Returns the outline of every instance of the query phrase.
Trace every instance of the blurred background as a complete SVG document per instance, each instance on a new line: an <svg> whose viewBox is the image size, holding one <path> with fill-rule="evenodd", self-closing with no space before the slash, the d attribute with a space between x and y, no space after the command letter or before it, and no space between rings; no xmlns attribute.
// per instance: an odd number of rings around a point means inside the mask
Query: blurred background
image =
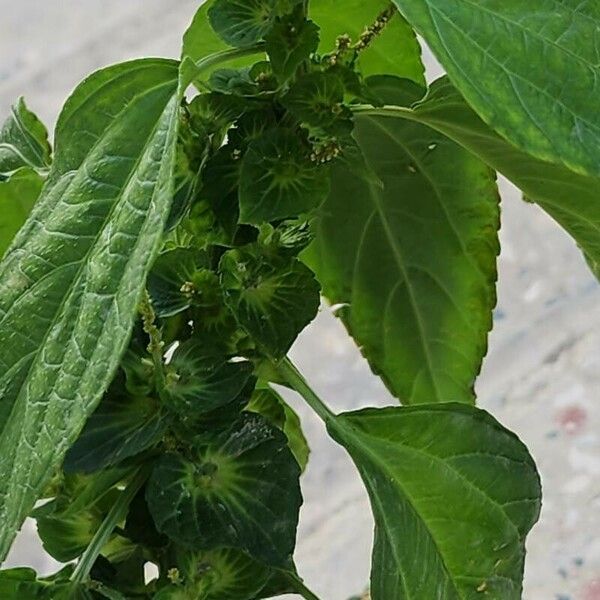
<svg viewBox="0 0 600 600"><path fill-rule="evenodd" d="M588 271L575 244L538 207L522 202L518 190L501 180L503 202L502 251L499 262L499 295L489 353L477 386L480 404L525 441L540 467L544 488L542 518L529 537L524 596L525 600L600 600L600 286ZM0 121L21 94L51 130L65 98L84 76L102 66L138 56L178 56L182 33L200 4L199 0L0 0ZM299 531L297 561L301 575L323 600L343 600L367 587L373 527L369 505L357 474L343 450L328 439L319 420L291 394L290 401L299 410L313 450L310 464L303 479L304 504ZM337 411L370 405L386 405L394 402L353 346L344 329L325 306L293 349L293 358L320 395ZM43 572L51 572L55 565L36 541L35 524L27 522L9 558L9 565L31 565ZM429 78L434 78L442 71L426 51Z"/></svg>

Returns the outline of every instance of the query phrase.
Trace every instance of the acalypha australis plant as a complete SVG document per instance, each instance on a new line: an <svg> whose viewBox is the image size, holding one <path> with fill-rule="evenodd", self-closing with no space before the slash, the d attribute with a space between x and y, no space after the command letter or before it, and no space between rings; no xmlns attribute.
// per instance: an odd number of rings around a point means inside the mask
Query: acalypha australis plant
<svg viewBox="0 0 600 600"><path fill-rule="evenodd" d="M0 559L4 559L25 517L35 517L46 552L68 566L49 578L24 568L0 571L1 600L59 599L256 600L292 592L314 600L293 559L301 497L300 478L310 453L298 418L277 390L286 385L302 396L352 458L368 492L376 522L369 596L374 600L515 600L521 597L526 536L538 518L542 494L535 464L521 441L475 404L474 383L484 357L494 309L500 204L495 172L501 172L573 236L596 273L600 259L600 112L598 108L600 9L597 2L538 0L211 0L201 5L184 37L181 60L144 58L101 69L85 79L65 102L51 146L44 126L20 99L0 131L0 520ZM295 339L317 314L321 296L338 307L335 312L398 404L335 415L286 356ZM426 42L448 74L426 85L419 40ZM147 582L145 564L153 563L159 575Z"/></svg>

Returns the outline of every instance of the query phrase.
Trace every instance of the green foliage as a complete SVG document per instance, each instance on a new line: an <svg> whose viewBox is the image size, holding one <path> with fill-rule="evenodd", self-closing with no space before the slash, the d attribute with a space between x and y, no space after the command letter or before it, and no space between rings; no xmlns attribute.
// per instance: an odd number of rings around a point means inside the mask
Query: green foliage
<svg viewBox="0 0 600 600"><path fill-rule="evenodd" d="M4 254L18 231L22 227L31 211L41 192L43 181L38 174L28 169L20 169L7 180L0 180L0 209L2 216L0 223L0 257Z"/></svg>
<svg viewBox="0 0 600 600"><path fill-rule="evenodd" d="M169 208L174 144L176 130L177 82L176 62L147 59L108 68L87 79L70 98L62 112L55 137L58 148L49 179L30 219L22 228L0 266L0 384L1 404L0 515L0 556L5 556L15 533L46 482L91 413L114 372L130 332L139 295L161 237L161 230ZM36 226L43 218L44 228Z"/></svg>
<svg viewBox="0 0 600 600"><path fill-rule="evenodd" d="M88 420L82 432L67 453L64 463L64 472L93 472L110 466L117 465L127 458L134 456L156 444L161 439L166 427L166 420L155 398L131 395L125 388L125 384L122 378L116 378L97 409Z"/></svg>
<svg viewBox="0 0 600 600"><path fill-rule="evenodd" d="M258 595L265 586L271 575L271 570L239 551L231 549L221 549L209 551L189 551L182 554L177 563L181 565L179 572L179 581L177 585L166 587L155 596L155 600L193 600L200 598L207 600L251 600Z"/></svg>
<svg viewBox="0 0 600 600"><path fill-rule="evenodd" d="M594 108L599 12L589 3L410 0L211 0L201 5L184 37L181 61L143 59L109 67L87 77L66 102L57 127L53 160L46 130L20 99L0 132L0 344L0 559L4 559L24 518L34 517L45 549L58 560L77 563L44 580L28 569L0 570L0 598L151 600L258 600L292 592L316 600L297 573L293 558L302 496L299 480L311 453L298 417L272 385L286 385L300 394L353 459L370 495L376 526L370 596L374 600L491 598L509 600L521 597L525 538L540 513L540 485L535 466L522 442L474 404L474 384L484 356L494 308L499 216L495 171L501 171L573 235L594 271L599 272L598 125ZM371 366L399 401L414 406L367 409L336 416L316 395L285 355L319 309L321 287ZM426 88L416 30L432 48L449 74ZM146 583L145 564L156 565L158 577Z"/></svg>
<svg viewBox="0 0 600 600"><path fill-rule="evenodd" d="M266 49L274 72L280 81L285 82L295 74L299 66L315 52L319 45L319 27L313 22L306 19L299 7L295 13L278 18L266 36Z"/></svg>
<svg viewBox="0 0 600 600"><path fill-rule="evenodd" d="M227 43L232 46L240 47L252 45L262 39L270 30L275 21L276 15L276 0L216 0L208 13L210 23L215 32Z"/></svg>
<svg viewBox="0 0 600 600"><path fill-rule="evenodd" d="M244 249L227 251L220 263L227 300L239 323L265 352L267 356L279 358L285 355L300 332L315 317L319 303L319 288L311 272L297 260L278 257L276 261L269 257Z"/></svg>
<svg viewBox="0 0 600 600"><path fill-rule="evenodd" d="M283 431L288 439L288 443L291 450L302 470L307 467L310 451L307 441L302 431L300 420L298 416L295 412L276 391L267 386L257 388L248 405L246 410L262 414L270 423Z"/></svg>
<svg viewBox="0 0 600 600"><path fill-rule="evenodd" d="M597 200L598 178L579 174L563 166L542 161L512 146L485 124L469 106L445 76L433 83L426 98L415 106L413 112L406 115L434 128L468 149L512 181L524 194L528 200L534 201L570 233L592 263L600 261L600 238L597 233L600 222L600 207Z"/></svg>
<svg viewBox="0 0 600 600"><path fill-rule="evenodd" d="M269 131L251 143L242 161L240 175L239 199L241 223L256 224L274 221L306 213L318 207L327 195L329 184L326 170L312 163L309 156L310 150L308 143L297 137L297 132L283 129Z"/></svg>
<svg viewBox="0 0 600 600"><path fill-rule="evenodd" d="M377 374L381 376L394 394L408 404L453 401L474 402L473 384L487 348L487 334L492 325L492 310L495 306L496 256L499 251L497 232L499 225L498 195L493 173L479 160L443 136L420 125L386 117L360 116L356 121L356 138L367 164L357 166L354 161L341 161L333 168L331 193L316 226L317 238L304 257L321 282L328 300L345 306L338 312ZM389 105L421 99L424 90L407 80L379 78L371 81L371 89ZM352 210L339 219L353 196ZM423 252L423 240L427 239L427 252Z"/></svg>
<svg viewBox="0 0 600 600"><path fill-rule="evenodd" d="M484 591L492 598L521 599L524 555L524 538L538 518L541 504L540 482L533 460L522 443L482 410L447 403L408 408L369 409L341 415L328 423L331 434L347 448L361 474L371 498L375 519L375 541L371 581L372 598L441 598L452 600L474 597ZM414 560L414 548L419 548L419 562Z"/></svg>
<svg viewBox="0 0 600 600"><path fill-rule="evenodd" d="M404 19L396 15L366 49L356 55L358 70L365 76L377 74L390 74L407 78L424 85L424 69L421 59L421 50L414 31ZM368 25L373 24L381 13L390 7L390 0L344 0L343 7L338 0L312 0L309 5L310 16L320 27L320 51L324 54L333 53L337 45L337 39L341 36L349 36L351 45L356 44ZM349 58L356 58L353 51Z"/></svg>
<svg viewBox="0 0 600 600"><path fill-rule="evenodd" d="M540 159L564 164L578 172L596 176L600 175L598 152L600 141L600 120L594 103L589 99L600 73L597 50L600 33L597 26L600 18L600 8L593 2L538 0L527 2L517 0L466 2L462 0L393 0L408 21L421 33L469 104L500 134L522 150ZM544 68L531 68L539 63L542 56Z"/></svg>
<svg viewBox="0 0 600 600"><path fill-rule="evenodd" d="M288 448L286 437L257 414L244 413L231 428L211 439L203 438L194 442L184 454L168 453L157 462L149 482L147 496L150 511L160 531L190 547L209 550L223 546L239 548L273 566L286 566L293 550L301 496L298 481L299 467Z"/></svg>
<svg viewBox="0 0 600 600"><path fill-rule="evenodd" d="M0 257L4 254L17 232L25 222L40 194L43 182L51 163L51 152L46 128L33 113L28 110L23 99L21 97L11 110L11 114L0 130L0 209L2 216L0 223Z"/></svg>
<svg viewBox="0 0 600 600"><path fill-rule="evenodd" d="M0 180L8 178L21 169L26 168L45 174L51 163L51 150L48 140L48 136L46 128L32 112L28 110L23 98L20 98L11 111L11 115L6 121L0 130Z"/></svg>

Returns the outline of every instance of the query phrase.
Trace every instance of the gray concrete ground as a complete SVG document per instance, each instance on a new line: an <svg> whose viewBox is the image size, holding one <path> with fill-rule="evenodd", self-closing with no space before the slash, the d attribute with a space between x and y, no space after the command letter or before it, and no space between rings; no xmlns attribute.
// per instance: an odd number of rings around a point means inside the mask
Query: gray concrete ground
<svg viewBox="0 0 600 600"><path fill-rule="evenodd" d="M477 386L481 405L521 436L531 450L541 470L545 495L542 517L529 539L524 598L528 600L600 600L600 287L587 270L575 244L538 208L521 202L517 191L503 181L503 218L499 297L488 358ZM113 62L144 55L178 56L181 34L199 4L198 0L48 0L0 0L0 115L5 114L16 96L24 95L33 109L48 123L52 125L67 94L90 71ZM368 503L357 475L344 452L327 438L319 421L294 397L313 448L312 460L303 480L304 502L297 555L300 572L324 600L342 600L364 588L368 579L372 524ZM336 410L391 403L389 395L365 364L340 325L325 307L314 324L302 335L292 355L317 390ZM31 522L27 524L10 557L10 564L33 565L47 572L53 564L39 549ZM437 69L429 59L432 73Z"/></svg>

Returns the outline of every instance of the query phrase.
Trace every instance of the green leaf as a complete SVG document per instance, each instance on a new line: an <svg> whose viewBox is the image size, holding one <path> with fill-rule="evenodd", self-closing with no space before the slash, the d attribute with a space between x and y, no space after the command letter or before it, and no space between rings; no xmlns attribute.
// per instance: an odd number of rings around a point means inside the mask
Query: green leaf
<svg viewBox="0 0 600 600"><path fill-rule="evenodd" d="M285 82L294 75L299 66L315 52L319 45L319 28L315 23L304 18L302 9L293 14L277 19L271 30L266 37L266 50L271 62L273 70L281 82Z"/></svg>
<svg viewBox="0 0 600 600"><path fill-rule="evenodd" d="M251 67L233 68L223 68L215 70L211 75L209 81L209 86L213 93L220 93L224 95L235 95L238 97L259 97L274 91L273 86L274 81L269 81L273 78L270 69L270 63L261 62Z"/></svg>
<svg viewBox="0 0 600 600"><path fill-rule="evenodd" d="M82 83L66 103L56 130L57 153L46 186L30 217L0 265L0 399L0 561L5 555L19 526L110 382L129 337L146 274L155 256L169 210L178 121L177 62L167 60L149 59L120 64L97 72Z"/></svg>
<svg viewBox="0 0 600 600"><path fill-rule="evenodd" d="M259 386L255 391L246 410L260 414L267 419L270 423L283 431L288 439L288 444L303 472L306 468L310 453L310 448L302 430L300 419L297 414L276 391L267 386L263 387Z"/></svg>
<svg viewBox="0 0 600 600"><path fill-rule="evenodd" d="M0 597L4 600L93 600L92 596L81 586L73 588L62 573L70 571L68 567L56 575L48 578L38 579L34 570L27 568L17 568L0 571Z"/></svg>
<svg viewBox="0 0 600 600"><path fill-rule="evenodd" d="M391 74L411 79L418 83L425 84L424 67L421 61L421 50L415 34L410 26L400 15L396 15L368 49L362 52L357 65L364 76L376 74ZM335 48L337 37L346 34L355 42L366 27L373 24L379 14L390 6L390 0L344 0L343 8L338 0L311 0L309 7L309 15L320 27L321 42L319 49L321 53L332 52Z"/></svg>
<svg viewBox="0 0 600 600"><path fill-rule="evenodd" d="M600 117L594 101L600 70L598 58L600 7L594 2L539 0L525 2L518 0L393 0L407 19L422 35L467 101L491 127L524 151L548 162L563 163L576 171L596 176L600 175Z"/></svg>
<svg viewBox="0 0 600 600"><path fill-rule="evenodd" d="M540 481L533 461L524 445L487 413L464 405L445 404L403 408L369 409L341 415L331 420L328 426L331 433L348 450L360 472L369 494L375 518L375 540L371 581L372 600L403 600L426 598L457 600L485 597L512 600L520 600L525 551L524 538L538 518L541 504Z"/></svg>
<svg viewBox="0 0 600 600"><path fill-rule="evenodd" d="M189 458L173 453L164 455L154 468L147 490L147 501L158 529L179 543L198 549L212 549L225 546L242 549L257 559L274 566L285 566L294 548L299 508L302 501L298 479L300 474L299 466L287 447L287 440L281 432L271 426L259 415L244 413L238 422L229 430L217 435L211 445L197 447Z"/></svg>
<svg viewBox="0 0 600 600"><path fill-rule="evenodd" d="M198 280L209 265L209 259L207 253L191 248L177 248L161 253L157 258L148 277L148 288L156 314L161 317L167 317L175 315L188 309L193 303Z"/></svg>
<svg viewBox="0 0 600 600"><path fill-rule="evenodd" d="M22 168L15 173L6 181L0 181L0 209L2 216L0 223L0 258L5 253L16 234L25 222L41 192L43 181L40 176L28 168Z"/></svg>
<svg viewBox="0 0 600 600"><path fill-rule="evenodd" d="M338 313L375 371L399 399L407 404L454 401L470 403L474 401L473 384L487 349L487 335L492 325L492 310L495 304L496 256L499 250L497 232L499 225L498 196L493 173L483 163L443 136L417 124L408 125L399 119L360 116L357 120L355 135L368 164L362 167L349 160L337 162L333 169L332 191L316 224L316 241L304 256L322 284L326 297L333 303L345 305ZM421 98L422 90L410 81L401 86L396 78L377 78L373 88L389 102Z"/></svg>
<svg viewBox="0 0 600 600"><path fill-rule="evenodd" d="M133 598L146 598L150 590L154 587L152 582L146 588L145 580L144 567L147 562L149 551L138 546L123 559L122 557L114 558L111 562L102 555L98 556L90 572L91 581L89 586L95 590L102 589L106 592L106 586L117 589L129 600ZM147 530L152 529L151 519L146 509L145 514ZM130 532L126 531L119 531L119 534L126 535ZM130 511L134 509L134 500L130 506Z"/></svg>
<svg viewBox="0 0 600 600"><path fill-rule="evenodd" d="M23 600L23 598L34 600L48 598L47 589L37 581L37 574L33 569L25 568L17 568L0 571L0 597L4 600Z"/></svg>
<svg viewBox="0 0 600 600"><path fill-rule="evenodd" d="M343 79L334 71L328 72L315 72L300 76L283 99L283 103L298 120L319 132L321 136L347 136L353 131L352 112L343 104L344 100L345 87Z"/></svg>
<svg viewBox="0 0 600 600"><path fill-rule="evenodd" d="M221 259L220 268L228 304L240 324L263 350L271 357L281 357L285 355L299 334L316 315L319 304L319 287L309 269L295 259L274 261L270 258L255 253L248 250L230 250Z"/></svg>
<svg viewBox="0 0 600 600"><path fill-rule="evenodd" d="M275 10L276 0L215 0L213 6L209 9L208 14L211 26L221 39L231 46L238 47L250 46L261 40L269 31L273 25L276 14Z"/></svg>
<svg viewBox="0 0 600 600"><path fill-rule="evenodd" d="M90 588L94 590L98 595L109 600L127 600L125 596L118 591L108 587L102 583L96 582L90 582Z"/></svg>
<svg viewBox="0 0 600 600"><path fill-rule="evenodd" d="M178 412L187 417L209 413L231 403L240 395L251 379L253 367L249 361L229 361L227 356L214 355L215 348L208 348L201 340L191 339L179 346L173 355L169 368L169 381L165 391L172 407Z"/></svg>
<svg viewBox="0 0 600 600"><path fill-rule="evenodd" d="M231 46L221 39L214 30L209 21L208 14L216 3L216 0L206 0L200 7L196 13L191 24L185 33L183 38L182 63L188 64L190 60L195 63L211 55L231 49ZM216 64L211 66L205 65L200 75L201 79L198 83L198 87L203 88L203 81L217 68ZM238 67L245 66L255 61L252 57L242 57L231 62L229 66Z"/></svg>
<svg viewBox="0 0 600 600"><path fill-rule="evenodd" d="M534 201L572 235L584 252L591 266L600 263L600 202L598 198L600 179L575 173L565 167L536 159L508 143L488 127L467 104L448 79L444 77L433 83L425 100L415 106L414 111L397 115L409 118L414 118L438 130L479 156L492 167L503 174L522 190L528 199Z"/></svg>
<svg viewBox="0 0 600 600"><path fill-rule="evenodd" d="M320 205L327 195L329 188L328 169L314 164L310 161L307 150L299 139L297 133L283 129L269 131L262 137L252 142L242 162L240 177L239 199L240 207L240 219L241 223L256 224L297 216L308 213Z"/></svg>
<svg viewBox="0 0 600 600"><path fill-rule="evenodd" d="M227 143L211 156L207 162L203 176L200 197L206 200L217 222L212 225L212 231L220 226L224 230L227 239L230 243L236 232L239 216L239 182L241 162L238 150ZM190 228L196 227L192 221Z"/></svg>
<svg viewBox="0 0 600 600"><path fill-rule="evenodd" d="M3 125L0 131L0 180L9 177L20 169L26 167L38 172L45 174L51 163L51 150L48 140L47 130L41 122L26 106L24 99L20 98L11 110L11 115Z"/></svg>
<svg viewBox="0 0 600 600"><path fill-rule="evenodd" d="M232 549L219 549L211 551L183 553L178 559L178 570L183 583L178 586L170 586L164 589L155 596L153 600L196 600L200 598L204 600L252 600L265 586L271 574L271 569L259 563L240 551Z"/></svg>
<svg viewBox="0 0 600 600"><path fill-rule="evenodd" d="M96 476L66 475L52 500L35 509L31 515L36 519L39 536L47 553L62 563L77 559L88 546L120 493L114 486L131 472L124 469L116 469L112 471L103 471ZM103 547L103 554L110 556L122 550L127 541L119 537L114 537Z"/></svg>
<svg viewBox="0 0 600 600"><path fill-rule="evenodd" d="M243 101L238 97L216 92L200 94L194 98L187 108L189 115L191 129L197 139L215 135L219 138L224 135L232 123L243 114L245 107Z"/></svg>
<svg viewBox="0 0 600 600"><path fill-rule="evenodd" d="M36 517L39 536L43 543L44 550L57 561L67 562L78 558L91 542L96 531L101 525L105 513L96 509L74 513L70 511L66 514L59 509L52 511L47 508L49 514L41 514Z"/></svg>
<svg viewBox="0 0 600 600"><path fill-rule="evenodd" d="M90 473L119 463L127 458L132 457L156 444L164 434L167 424L163 415L160 411L160 405L154 398L128 395L123 380L117 380L109 390L94 413L87 422L79 437L68 451L65 458L64 469L67 473L81 472Z"/></svg>

